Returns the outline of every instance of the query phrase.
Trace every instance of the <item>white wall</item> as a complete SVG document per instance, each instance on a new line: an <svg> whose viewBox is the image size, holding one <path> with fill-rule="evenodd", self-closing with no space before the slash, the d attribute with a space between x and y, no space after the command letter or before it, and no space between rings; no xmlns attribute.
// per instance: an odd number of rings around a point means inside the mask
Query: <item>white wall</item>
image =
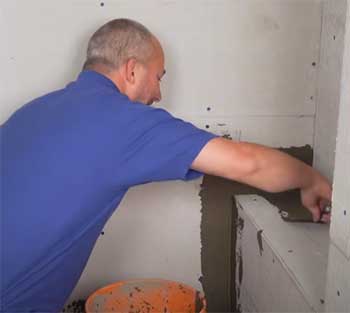
<svg viewBox="0 0 350 313"><path fill-rule="evenodd" d="M85 0L66 0L58 2L39 0L27 1L16 0L1 3L0 36L5 39L1 54L5 67L2 73L1 107L2 121L12 112L26 101L53 88L58 88L75 78L82 64L87 40L96 27L109 19L122 16L134 18L146 24L162 41L167 58L166 65L168 73L165 78L163 87L164 99L162 105L177 115L191 120L201 117L213 125L219 118L233 118L258 117L263 127L251 139L259 140L261 132L267 132L269 138L282 137L284 145L290 145L291 132L285 132L284 128L287 123L292 131L301 135L298 144L312 143L313 129L308 125L313 122L315 107L316 79L318 66L321 7L319 0L270 0L264 1L254 0L214 0L171 1L167 0L136 1L116 0L105 1L102 8L99 1ZM245 132L241 132L241 139L245 141Z"/></svg>
<svg viewBox="0 0 350 313"><path fill-rule="evenodd" d="M350 6L348 7L347 24L347 28L345 38L345 45L341 86L340 110L339 115L339 121L337 137L336 158L334 186L333 202L334 210L332 219L331 232L331 240L350 258L350 250L348 246L350 242L350 219L349 212L350 198L349 194L350 190L350 110L350 28Z"/></svg>
<svg viewBox="0 0 350 313"><path fill-rule="evenodd" d="M236 199L239 217L244 221L238 224L245 226L238 232L237 253L238 257L242 262L242 279L237 279L237 288L240 292L237 301L241 306L242 312L324 312L325 288L329 239L327 225L292 222L294 223L287 223L281 219L279 209L260 196L254 195L237 195ZM239 267L237 273L241 272Z"/></svg>
<svg viewBox="0 0 350 313"><path fill-rule="evenodd" d="M98 288L115 281L133 278L160 278L180 281L201 290L201 285L198 280L201 274L200 247L200 199L196 196L199 192L201 179L188 183L169 182L149 184L131 189L104 229L105 234L100 237L89 260L87 267L81 278L78 286L73 293L71 299L77 299L84 298Z"/></svg>
<svg viewBox="0 0 350 313"><path fill-rule="evenodd" d="M160 105L177 115L220 134L231 134L234 138L258 142L274 146L284 146L312 144L315 107L321 24L321 0L176 0L105 0L102 7L100 1L86 0L66 0L58 1L36 0L13 0L0 2L0 35L3 43L0 50L2 69L0 73L0 108L1 122L5 121L12 112L29 100L53 89L60 88L76 77L81 67L88 38L98 26L110 19L120 17L134 18L145 24L160 38L165 50L167 72L163 87L163 101ZM200 203L197 182L191 183L172 182L162 185L141 186L132 190L108 224L105 235L101 237L85 272L75 292L76 296L89 293L94 286L98 287L113 280L144 276L171 277L185 281L199 288L198 278L200 274ZM181 223L184 231L171 223L173 219ZM152 253L145 249L146 241L153 249Z"/></svg>
<svg viewBox="0 0 350 313"><path fill-rule="evenodd" d="M333 180L338 115L339 111L340 93L340 87L344 46L344 38L346 14L346 0L325 0L323 6L320 67L318 79L317 100L317 112L315 122L314 162L314 166L331 181Z"/></svg>
<svg viewBox="0 0 350 313"><path fill-rule="evenodd" d="M331 244L329 258L327 292L327 311L332 312L350 312L350 306L349 298L350 290L350 195L350 98L350 7L348 4L347 13L347 19L345 39L345 46L341 86L341 96L339 116L339 123L337 139L335 168L334 181L333 208L331 227Z"/></svg>
<svg viewBox="0 0 350 313"><path fill-rule="evenodd" d="M278 217L277 208L270 208L258 198L251 195L236 197L239 207L239 214L244 220L244 228L239 232L238 256L243 259L243 279L236 284L240 290L239 302L242 306L243 312L312 312L350 312L350 170L350 10L349 1L337 0L324 1L323 11L321 61L320 67L315 130L315 166L332 180L334 169L333 200L332 218L329 239L327 225L312 224L285 223ZM263 253L259 248L257 240L257 232L263 230L261 238ZM290 255L285 252L290 249Z"/></svg>

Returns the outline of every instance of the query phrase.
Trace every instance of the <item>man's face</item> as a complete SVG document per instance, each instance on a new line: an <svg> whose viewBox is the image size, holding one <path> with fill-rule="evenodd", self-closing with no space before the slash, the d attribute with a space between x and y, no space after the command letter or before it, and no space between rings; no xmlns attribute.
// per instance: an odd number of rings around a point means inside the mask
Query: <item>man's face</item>
<svg viewBox="0 0 350 313"><path fill-rule="evenodd" d="M155 51L153 55L148 62L140 65L138 72L138 78L137 83L135 86L133 98L132 100L140 102L145 104L150 105L155 102L159 102L161 99L161 94L160 85L162 77L165 73L164 64L164 54L160 44L156 43L155 46Z"/></svg>

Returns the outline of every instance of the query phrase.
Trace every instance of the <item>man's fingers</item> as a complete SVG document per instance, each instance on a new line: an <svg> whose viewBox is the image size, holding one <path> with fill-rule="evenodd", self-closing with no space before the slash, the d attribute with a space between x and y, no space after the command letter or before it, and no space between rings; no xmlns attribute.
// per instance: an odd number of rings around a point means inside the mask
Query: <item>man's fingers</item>
<svg viewBox="0 0 350 313"><path fill-rule="evenodd" d="M328 199L322 198L320 201L319 205L322 212L330 213L326 211L328 207L329 209L331 206L331 201L326 200Z"/></svg>
<svg viewBox="0 0 350 313"><path fill-rule="evenodd" d="M313 219L314 222L318 222L319 221L321 217L321 213L319 207L317 206L316 206L309 208L309 209L312 215Z"/></svg>
<svg viewBox="0 0 350 313"><path fill-rule="evenodd" d="M309 209L312 215L314 223L315 222L329 223L331 218L331 216L329 212L321 212L320 208L318 207L313 207Z"/></svg>
<svg viewBox="0 0 350 313"><path fill-rule="evenodd" d="M320 222L325 223L329 223L331 218L331 217L330 213L326 213L322 214L322 216Z"/></svg>
<svg viewBox="0 0 350 313"><path fill-rule="evenodd" d="M319 207L321 213L320 218L320 222L323 223L329 223L330 221L331 216L330 215L331 206L331 202L324 198L320 200L320 204Z"/></svg>
<svg viewBox="0 0 350 313"><path fill-rule="evenodd" d="M327 192L319 193L314 191L310 189L304 189L300 191L303 205L309 210L312 216L314 222L320 222L329 223L330 219L329 209L331 206L331 202L328 198Z"/></svg>

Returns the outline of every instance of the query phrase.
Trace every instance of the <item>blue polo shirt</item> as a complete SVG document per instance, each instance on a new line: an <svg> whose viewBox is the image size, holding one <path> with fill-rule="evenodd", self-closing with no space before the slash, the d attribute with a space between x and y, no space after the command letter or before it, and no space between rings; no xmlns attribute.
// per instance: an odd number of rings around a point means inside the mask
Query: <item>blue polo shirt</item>
<svg viewBox="0 0 350 313"><path fill-rule="evenodd" d="M132 186L156 181L173 180L186 180L198 178L202 174L190 169L191 164L205 144L216 136L172 116L164 110L129 101L107 77L93 71L83 71L75 82L70 83L67 87L34 100L17 111L1 127L1 193L2 197L1 216L1 311L6 312L59 312L79 279L101 230L127 191Z"/></svg>

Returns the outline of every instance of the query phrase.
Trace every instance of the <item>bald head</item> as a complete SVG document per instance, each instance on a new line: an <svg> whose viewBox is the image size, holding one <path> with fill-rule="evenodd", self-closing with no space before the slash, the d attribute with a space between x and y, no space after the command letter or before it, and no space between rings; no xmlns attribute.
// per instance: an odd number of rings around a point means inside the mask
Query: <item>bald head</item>
<svg viewBox="0 0 350 313"><path fill-rule="evenodd" d="M97 66L103 66L111 71L113 70L117 70L130 59L133 58L140 62L147 62L153 54L159 50L160 44L153 34L143 25L135 21L128 19L116 19L107 23L98 29L89 40L86 60L83 68L84 70L93 69Z"/></svg>
<svg viewBox="0 0 350 313"><path fill-rule="evenodd" d="M104 25L94 33L89 42L87 52L87 59L84 65L84 70L93 70L108 77L116 86L120 92L128 96L130 100L139 102L150 105L154 102L160 101L161 97L160 82L162 77L165 73L164 64L164 53L160 43L156 38L149 30L139 23L128 19L115 19Z"/></svg>

